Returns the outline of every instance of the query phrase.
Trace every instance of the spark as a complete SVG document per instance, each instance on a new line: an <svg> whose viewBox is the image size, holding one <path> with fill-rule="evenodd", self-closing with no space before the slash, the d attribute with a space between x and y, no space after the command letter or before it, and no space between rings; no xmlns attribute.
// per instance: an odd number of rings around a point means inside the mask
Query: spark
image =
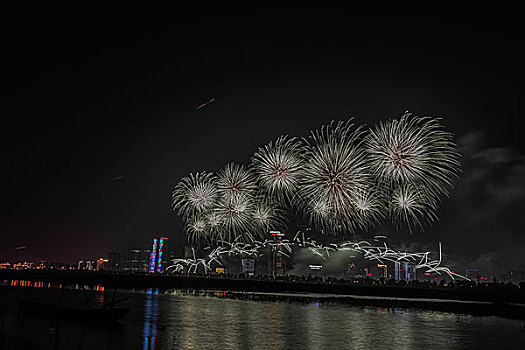
<svg viewBox="0 0 525 350"><path fill-rule="evenodd" d="M252 240L249 242L232 242L224 241L220 242L222 245L215 248L204 258L196 259L193 252L193 258L185 259L174 259L173 264L167 268L167 271L174 272L197 272L201 266L205 273L211 271L214 262L222 267L221 257L234 255L259 256L264 248L270 247L272 251L280 250L278 251L287 257L289 255L279 248L281 247L290 253L295 245L301 248L305 248L309 251L325 260L330 259L330 252L343 251L348 251L350 257L352 252L360 253L366 260L375 261L382 263L386 261L393 262L410 262L415 263L415 270L423 269L426 273L446 274L452 279L461 278L459 279L471 280L466 277L451 271L448 267L441 266L442 258L441 242L438 243L439 247L439 254L438 259L430 259L431 252L417 252L397 251L389 248L385 242L381 245L375 246L365 240L357 242L348 241L337 244L333 243L327 246L324 246L309 238L299 238L299 231L292 241L285 239L279 242L271 240L260 241Z"/></svg>

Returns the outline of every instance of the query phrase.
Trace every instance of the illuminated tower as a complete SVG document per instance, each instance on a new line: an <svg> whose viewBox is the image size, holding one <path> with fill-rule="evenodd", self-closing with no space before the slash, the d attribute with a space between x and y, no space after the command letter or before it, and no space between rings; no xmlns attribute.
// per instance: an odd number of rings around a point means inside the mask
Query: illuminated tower
<svg viewBox="0 0 525 350"><path fill-rule="evenodd" d="M165 240L167 240L167 238L163 237L162 236L159 240L158 258L157 261L157 272L160 273L164 272L162 269L162 259L164 244Z"/></svg>
<svg viewBox="0 0 525 350"><path fill-rule="evenodd" d="M411 262L405 262L404 264L405 280L408 281L409 281L417 279L416 276L416 271L415 264Z"/></svg>
<svg viewBox="0 0 525 350"><path fill-rule="evenodd" d="M377 265L380 270L381 274L380 274L381 276L380 277L384 278L386 281L388 278L388 269L386 264L379 264Z"/></svg>
<svg viewBox="0 0 525 350"><path fill-rule="evenodd" d="M160 237L158 238L153 238L152 249L150 255L149 268L149 272L152 273L156 272L159 273L164 273L163 266L163 252L167 247L167 243L168 237Z"/></svg>
<svg viewBox="0 0 525 350"><path fill-rule="evenodd" d="M155 265L157 249L157 238L154 238L153 241L152 249L150 255L149 269L149 273L153 273L155 270Z"/></svg>
<svg viewBox="0 0 525 350"><path fill-rule="evenodd" d="M402 279L401 273L402 271L401 267L401 263L399 261L395 261L394 264L394 280L398 281Z"/></svg>
<svg viewBox="0 0 525 350"><path fill-rule="evenodd" d="M272 258L272 276L281 275L279 274L284 274L284 267L282 255L283 246L278 243L281 243L281 238L285 235L279 231L270 231L270 234L274 240L278 244L273 251Z"/></svg>

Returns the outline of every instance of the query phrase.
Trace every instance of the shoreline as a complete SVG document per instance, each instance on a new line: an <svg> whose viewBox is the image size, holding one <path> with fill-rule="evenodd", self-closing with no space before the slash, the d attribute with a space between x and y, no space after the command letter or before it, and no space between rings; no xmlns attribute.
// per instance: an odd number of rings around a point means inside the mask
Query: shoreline
<svg viewBox="0 0 525 350"><path fill-rule="evenodd" d="M321 282L317 281L263 280L225 277L190 275L166 275L126 274L103 272L88 272L16 270L0 270L0 281L24 280L50 282L62 284L99 285L109 288L158 288L162 290L224 291L228 293L228 297L247 300L307 302L317 301L323 303L338 303L366 307L419 309L467 314L481 316L497 316L518 319L525 319L525 291L519 288L480 286L468 288L458 288L434 287L420 288L406 284L395 286L377 285L373 286L357 285L340 281Z"/></svg>

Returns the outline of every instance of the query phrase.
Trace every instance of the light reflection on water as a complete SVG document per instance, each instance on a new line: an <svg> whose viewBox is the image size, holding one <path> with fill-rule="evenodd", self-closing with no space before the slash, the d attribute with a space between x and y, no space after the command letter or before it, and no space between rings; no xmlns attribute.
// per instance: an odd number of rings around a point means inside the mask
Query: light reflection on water
<svg viewBox="0 0 525 350"><path fill-rule="evenodd" d="M145 350L151 350L155 349L156 345L157 325L157 317L159 309L158 304L158 298L154 295L158 293L158 289L153 295L151 289L147 289L145 297L144 310L144 322L143 335L144 333L143 348Z"/></svg>
<svg viewBox="0 0 525 350"><path fill-rule="evenodd" d="M129 295L129 301L121 305L133 309L116 325L86 324L71 322L58 322L52 319L19 316L15 304L24 298L23 288L1 287L0 292L0 349L23 349L27 348L50 349L280 349L365 349L369 348L404 349L483 348L505 344L505 348L520 348L525 340L525 322L494 317L479 317L426 311L380 308L363 308L324 302L300 303L240 300L225 298L225 293L217 292L210 297L178 294L166 295L156 289L136 291L117 291L117 299ZM37 288L29 291L29 298L57 302L57 289ZM113 290L93 290L88 293L90 305L112 300ZM79 307L83 306L83 291L73 291L63 300L76 301Z"/></svg>

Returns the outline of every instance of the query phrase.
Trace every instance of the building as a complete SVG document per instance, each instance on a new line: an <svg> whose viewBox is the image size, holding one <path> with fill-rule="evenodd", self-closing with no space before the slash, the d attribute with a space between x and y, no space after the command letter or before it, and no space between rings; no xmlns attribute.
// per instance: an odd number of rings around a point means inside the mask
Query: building
<svg viewBox="0 0 525 350"><path fill-rule="evenodd" d="M94 262L93 262L89 260L79 260L77 264L77 269L80 270L86 270L91 271L93 270L95 265Z"/></svg>
<svg viewBox="0 0 525 350"><path fill-rule="evenodd" d="M380 278L384 278L386 281L388 278L388 268L386 264L379 264L376 266L378 266L380 273Z"/></svg>
<svg viewBox="0 0 525 350"><path fill-rule="evenodd" d="M148 273L164 273L165 269L168 265L169 254L168 237L158 237L153 239L152 244L152 248L150 252L148 268Z"/></svg>
<svg viewBox="0 0 525 350"><path fill-rule="evenodd" d="M480 277L478 270L476 269L468 268L470 269L466 269L465 277L473 281L479 281Z"/></svg>
<svg viewBox="0 0 525 350"><path fill-rule="evenodd" d="M417 280L416 269L416 264L412 262L404 262L404 280L407 281Z"/></svg>
<svg viewBox="0 0 525 350"><path fill-rule="evenodd" d="M399 280L401 279L401 263L399 261L395 261L394 264L394 280L398 281Z"/></svg>
<svg viewBox="0 0 525 350"><path fill-rule="evenodd" d="M241 272L242 274L246 274L248 276L253 276L255 273L255 260L253 259L241 259Z"/></svg>
<svg viewBox="0 0 525 350"><path fill-rule="evenodd" d="M184 249L184 254L183 252L184 259L190 259L195 258L195 253L193 247L189 246L185 246Z"/></svg>
<svg viewBox="0 0 525 350"><path fill-rule="evenodd" d="M121 251L119 250L110 250L108 256L109 254L109 269L112 271L120 271L121 269Z"/></svg>
<svg viewBox="0 0 525 350"><path fill-rule="evenodd" d="M96 262L96 271L98 271L107 270L109 266L109 260L101 257Z"/></svg>
<svg viewBox="0 0 525 350"><path fill-rule="evenodd" d="M412 262L403 262L398 261L394 262L394 279L398 281L401 280L409 281L413 280L417 280L416 269L416 264Z"/></svg>
<svg viewBox="0 0 525 350"><path fill-rule="evenodd" d="M285 265L283 259L283 245L276 245L272 252L272 257L269 262L271 264L269 269L274 277L278 275L284 275L285 271ZM281 239L285 235L279 231L270 231L270 235L273 240L277 243L281 243Z"/></svg>
<svg viewBox="0 0 525 350"><path fill-rule="evenodd" d="M126 252L126 256L124 264L124 270L130 272L148 272L149 264L149 259L151 251L148 243L143 243L139 244L135 244L134 248L130 249Z"/></svg>

